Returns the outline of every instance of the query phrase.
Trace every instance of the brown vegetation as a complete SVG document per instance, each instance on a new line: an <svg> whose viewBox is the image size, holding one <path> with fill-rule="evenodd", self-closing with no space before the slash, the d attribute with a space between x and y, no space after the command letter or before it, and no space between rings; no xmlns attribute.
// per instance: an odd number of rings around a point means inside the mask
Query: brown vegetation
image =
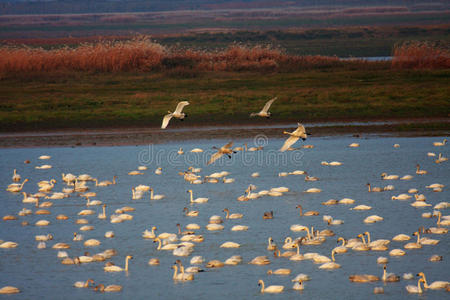
<svg viewBox="0 0 450 300"><path fill-rule="evenodd" d="M403 43L394 47L392 65L394 68L403 69L407 69L411 68L416 69L441 69L450 68L450 49L446 48L441 45L435 45L425 42L411 41L413 42Z"/></svg>
<svg viewBox="0 0 450 300"><path fill-rule="evenodd" d="M215 71L249 71L272 72L288 72L314 68L317 69L335 67L366 68L377 64L361 60L343 61L336 57L316 56L300 56L284 54L281 50L271 48L267 46L256 46L248 47L234 44L223 50L217 51L204 51L188 49L168 48L152 41L147 37L141 36L127 41L102 41L94 43L85 43L73 48L67 47L47 50L40 48L33 48L25 46L4 46L0 48L0 77L26 74L55 73L59 74L77 71L88 72L134 72L167 71L184 76L198 72ZM449 50L424 43L412 42L400 45L394 48L392 65L396 68L450 68Z"/></svg>

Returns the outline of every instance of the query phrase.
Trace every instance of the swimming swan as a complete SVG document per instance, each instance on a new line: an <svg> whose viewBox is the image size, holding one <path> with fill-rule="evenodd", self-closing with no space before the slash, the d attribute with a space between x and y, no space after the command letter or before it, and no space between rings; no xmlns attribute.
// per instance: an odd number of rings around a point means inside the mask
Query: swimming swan
<svg viewBox="0 0 450 300"><path fill-rule="evenodd" d="M283 292L284 288L284 286L276 285L272 285L267 287L266 288L264 283L261 279L258 281L258 285L262 287L261 288L260 292L263 293L279 293Z"/></svg>
<svg viewBox="0 0 450 300"><path fill-rule="evenodd" d="M425 289L447 289L450 283L447 281L436 281L428 285L425 275L423 272L421 272L416 275L418 276L422 276L423 281Z"/></svg>
<svg viewBox="0 0 450 300"><path fill-rule="evenodd" d="M409 285L405 287L409 294L410 293L414 293L419 294L423 293L423 291L420 284L422 282L424 282L423 278L420 278L418 281L417 286L411 285Z"/></svg>
<svg viewBox="0 0 450 300"><path fill-rule="evenodd" d="M122 268L118 266L114 265L109 265L104 267L104 271L107 272L119 272L123 271L128 272L128 261L134 257L130 255L127 255L125 259L125 268Z"/></svg>
<svg viewBox="0 0 450 300"><path fill-rule="evenodd" d="M208 202L209 198L198 198L194 199L193 196L193 191L191 190L186 191L190 193L190 202L193 203L204 203Z"/></svg>

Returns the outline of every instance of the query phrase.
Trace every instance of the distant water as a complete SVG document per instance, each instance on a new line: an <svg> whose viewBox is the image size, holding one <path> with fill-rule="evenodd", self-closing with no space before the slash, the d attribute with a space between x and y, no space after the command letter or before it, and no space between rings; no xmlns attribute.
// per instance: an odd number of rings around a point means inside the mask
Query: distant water
<svg viewBox="0 0 450 300"><path fill-rule="evenodd" d="M353 57L341 58L341 60L359 60L376 61L388 61L392 60L392 56L376 56L374 57Z"/></svg>
<svg viewBox="0 0 450 300"><path fill-rule="evenodd" d="M409 188L416 188L427 197L427 202L433 205L450 199L449 186L450 173L449 162L438 164L426 153L433 152L449 157L448 146L436 148L431 144L445 137L372 137L361 139L349 137L313 137L304 142L316 147L282 153L278 151L285 139L268 139L261 136L254 139L237 140L234 145L265 146L263 151L235 153L231 159L223 157L210 166L206 165L214 146L224 145L228 140L187 140L149 146L0 149L1 215L16 214L24 207L36 211L35 205L22 203L22 195L5 192L14 170L30 181L23 186L26 193L36 193L38 180L57 179L54 191L62 191L61 173L89 174L101 180L112 180L113 175L118 175L118 184L107 187L97 187L91 182L87 185L98 194L94 198L107 203L107 216L122 206L134 206L133 220L118 224L96 218L102 207L91 207L96 214L84 217L95 229L91 231L80 232L75 220L81 217L76 214L85 208L85 199L75 194L61 200L52 200L51 215L30 215L15 221L1 221L0 239L20 243L16 249L0 249L1 286L10 285L20 288L22 293L10 299L62 299L96 298L94 290L73 288L73 282L91 278L97 283L123 285L123 292L108 295L115 299L172 299L181 298L204 299L261 299L257 281L262 278L267 285L284 285L285 291L273 299L373 299L373 287L384 286L384 299L405 299L408 295L404 286L417 284L417 279L386 284L380 283L360 284L348 282L350 274L367 274L382 275L382 266L376 264L377 256L389 257L388 271L396 274L425 272L429 281L450 280L450 235L427 235L427 237L440 240L439 244L406 251L406 256L390 257L387 251L351 251L335 256L342 268L329 271L321 270L311 261L292 262L286 258L275 258L266 248L269 236L281 247L286 237L306 236L306 232L291 232L290 225L299 224L321 230L330 228L337 234L319 246L301 246L301 253L316 252L329 257L339 236L349 239L369 230L373 239L390 239L401 232L410 236L421 226L433 227L437 220L421 218L422 212L432 212L432 207L418 209L411 206L412 200L403 201L391 200L392 196L407 192ZM140 236L144 230L156 225L159 232L177 232L176 224L198 223L202 228L196 233L204 235L205 241L196 245L193 254L186 258L174 257L170 251L157 251L155 243ZM133 255L129 273L104 273L102 262L79 265L62 265L51 246L58 242L68 242L72 247L66 250L70 257L81 256L87 251L92 255L113 247L119 254L110 260L123 267L125 255ZM193 282L173 282L171 265L179 258L186 267L193 255L202 255L206 260L217 259L223 261L233 255L242 255L243 264L197 273ZM235 182L229 183L190 185L177 173L186 170L191 165L202 168L201 176L225 170ZM236 201L250 183L257 187L254 192L282 185L291 190L280 197L266 196L246 202ZM244 214L243 219L225 220L223 231L209 232L205 228L211 215L224 215L223 208ZM148 194L142 200L131 200L131 188L141 184L152 186L157 194L166 194L166 199L150 202ZM99 247L85 248L82 242L72 242L73 232L82 233L85 239L95 238L103 242ZM302 293L292 290L292 280L299 272L311 276ZM301 169L321 179L316 182L306 182L303 175L278 176L279 172L287 172ZM55 239L47 242L47 249L38 250L34 235L52 233ZM380 176L383 172L400 175L412 174L413 180L383 181ZM355 205L323 206L322 201L346 198L355 199ZM379 193L367 193L367 182L379 187L393 184L396 190ZM296 204L302 204L305 210L317 210L322 215L315 217L299 217ZM266 266L248 265L250 259L266 254L272 262ZM187 189L192 189L195 197L209 197L209 203L190 205ZM293 272L290 276L267 275L267 269L290 268ZM446 291L424 291L425 299L445 299ZM328 226L322 219L323 215L330 215L345 222L339 226ZM384 221L367 225L362 221L369 215L384 216ZM139 165L149 166L142 176L128 176L128 171L136 170ZM442 192L433 192L424 186L438 182L446 185ZM224 241L234 241L242 246L237 249L224 249L219 247ZM199 211L199 217L185 217L182 211L185 206ZM237 224L250 226L247 232L231 232L231 227ZM360 204L373 206L370 211L355 211L349 209ZM52 222L48 227L38 227L33 224L42 218ZM323 166L320 161L341 161L343 166ZM147 261L155 256L160 259L160 266L148 266ZM428 262L432 254L444 255L442 262ZM308 194L303 191L312 187L323 189L320 194ZM265 211L274 211L274 220L262 220ZM415 174L416 163L429 173L421 176ZM390 242L389 249L402 248L406 242ZM116 236L112 239L104 239L104 232L113 230ZM56 221L56 216L62 213L70 217L67 221ZM53 165L52 169L40 170L34 167L43 164ZM189 149L198 148L206 149L204 153L190 153ZM39 155L52 155L51 160L38 160ZM348 148L351 142L359 142L360 148ZM162 166L162 175L156 175L153 170ZM184 156L176 154L180 146L185 150ZM259 172L260 177L251 177L252 172ZM21 221L28 221L30 226L21 226ZM396 143L400 144L399 149L392 146ZM448 215L448 209L442 213Z"/></svg>

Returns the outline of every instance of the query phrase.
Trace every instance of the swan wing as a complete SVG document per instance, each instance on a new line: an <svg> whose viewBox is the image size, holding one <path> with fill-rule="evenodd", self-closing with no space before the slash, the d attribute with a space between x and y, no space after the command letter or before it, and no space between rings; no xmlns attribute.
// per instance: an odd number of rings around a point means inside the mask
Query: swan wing
<svg viewBox="0 0 450 300"><path fill-rule="evenodd" d="M294 136L290 136L285 142L283 146L281 147L280 151L283 152L285 151L293 145L299 138L300 137Z"/></svg>
<svg viewBox="0 0 450 300"><path fill-rule="evenodd" d="M180 102L179 102L174 113L176 114L180 114L185 106L189 105L189 102L187 101L182 101Z"/></svg>
<svg viewBox="0 0 450 300"><path fill-rule="evenodd" d="M208 165L212 163L218 159L224 154L220 152L217 152L213 154L207 164Z"/></svg>
<svg viewBox="0 0 450 300"><path fill-rule="evenodd" d="M173 114L171 113L169 114L167 114L164 116L162 124L161 129L165 129L168 125L169 122L173 116Z"/></svg>
<svg viewBox="0 0 450 300"><path fill-rule="evenodd" d="M229 149L230 148L233 146L233 141L230 141L230 142L223 146L223 148Z"/></svg>
<svg viewBox="0 0 450 300"><path fill-rule="evenodd" d="M269 109L272 104L277 98L278 97L276 97L272 99L266 102L266 103L261 111L261 112L266 113L267 113Z"/></svg>
<svg viewBox="0 0 450 300"><path fill-rule="evenodd" d="M306 139L307 136L305 128L301 123L298 123L298 128L292 133L294 134L302 138L302 139Z"/></svg>

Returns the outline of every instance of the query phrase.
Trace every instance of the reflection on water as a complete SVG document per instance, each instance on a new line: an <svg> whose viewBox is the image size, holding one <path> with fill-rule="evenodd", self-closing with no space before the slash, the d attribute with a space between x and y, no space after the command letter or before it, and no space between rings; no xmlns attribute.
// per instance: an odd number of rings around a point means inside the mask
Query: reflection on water
<svg viewBox="0 0 450 300"><path fill-rule="evenodd" d="M33 204L22 204L23 195L3 191L11 181L12 172L15 167L22 178L29 178L23 190L28 193L37 193L37 182L54 178L58 181L53 191L62 191L61 173L89 174L100 180L112 180L113 175L118 175L118 184L106 187L95 187L95 183L88 183L90 190L98 193L95 198L107 204L106 212L109 217L118 207L134 206L133 220L115 224L96 218L102 207L90 207L97 213L85 217L95 230L81 232L75 221L80 210L85 209L86 200L75 194L62 200L52 200L51 215L29 215L17 221L2 221L0 239L20 243L16 249L0 249L1 285L18 286L23 293L11 298L59 298L61 294L70 299L93 298L95 291L73 288L73 282L91 278L97 283L123 285L123 291L109 296L121 299L163 298L170 299L181 297L203 299L235 297L239 299L260 298L257 280L262 278L267 285L285 285L284 293L274 298L303 297L308 299L365 298L372 296L374 286L384 286L386 298L401 299L407 296L404 286L418 282L403 280L397 283L354 284L348 281L349 274L367 274L382 275L382 267L375 262L379 256L389 257L388 271L396 274L425 272L429 281L449 280L449 234L427 236L440 240L439 244L406 251L406 256L390 258L387 251L351 251L335 256L342 268L330 271L321 270L311 261L293 262L285 258L275 258L266 249L268 236L280 246L286 237L306 236L305 232L290 232L291 224L299 224L321 230L328 228L337 233L319 246L301 246L301 252L314 252L330 256L338 237L352 238L368 230L373 239L389 239L400 233L410 235L422 225L428 227L435 226L436 218L426 219L421 217L422 212L432 212L431 207L417 209L411 206L412 200L394 201L390 198L416 187L433 206L450 198L446 186L442 192L433 192L424 186L437 182L448 185L450 174L448 162L437 164L426 153L433 152L448 156L447 146L436 148L431 143L441 138L381 138L357 139L348 137L310 138L306 143L314 145L314 149L301 149L284 153L277 152L284 140L259 138L235 141L236 146L255 141L265 148L261 151L235 153L230 160L224 156L213 165L205 166L214 146L223 146L228 140L205 140L176 142L147 146L64 148L0 149L0 177L3 189L1 215L16 214L24 207L36 210ZM181 259L186 267L193 255L202 255L206 260L217 259L223 261L233 255L242 255L244 264L216 269L197 274L193 282L173 283L171 266L177 258L169 251L158 251L154 242L141 238L142 231L157 225L157 233L177 231L176 224L198 223L202 228L196 232L204 236L204 242L197 244L191 257ZM79 265L62 265L51 245L64 241L72 246L67 251L71 258L86 253L94 254L113 247L119 253L110 260L124 267L125 255L133 255L129 273L104 273L102 261ZM202 168L201 176L225 170L236 182L193 185L186 182L178 173L191 165ZM257 187L255 192L281 186L287 187L291 190L280 197L265 196L246 202L236 201L250 183ZM224 220L224 231L210 232L204 229L211 215L224 215L223 208L245 215L242 219ZM148 193L141 200L131 200L131 188L140 184L151 185L156 193L167 195L163 200L150 201ZM292 290L292 280L299 272L311 276L302 293ZM85 248L82 242L72 242L73 232L83 233L85 240L94 238L103 242L99 247ZM51 233L55 238L47 243L47 248L38 250L34 235ZM277 176L288 171L303 170L321 179L315 182L306 182L303 175ZM380 176L383 172L400 175L414 175L411 181L385 181ZM368 193L365 185L369 182L374 186L395 185L395 190L379 193ZM269 256L272 264L265 266L248 265L249 261L260 254ZM324 206L323 201L352 197L356 204ZM208 203L190 205L187 189L192 189L195 197L209 197ZM299 218L298 203L306 210L318 210L321 216ZM267 275L267 269L290 268L293 272L290 276ZM344 221L344 225L328 226L322 219L325 214ZM366 225L363 221L369 214L385 217L382 222ZM442 299L446 294L442 291L425 291L426 299ZM149 167L139 176L127 176L128 171L136 170L140 164ZM219 248L224 241L238 242L242 247L235 249ZM192 218L184 215L183 207L199 210L199 217ZM373 206L370 211L357 211L348 209L359 204ZM229 229L238 224L250 226L248 231L234 232ZM429 257L434 254L444 255L442 262L428 262ZM52 222L46 227L38 227L33 224L42 218ZM417 162L428 174L419 176L414 173ZM274 211L274 219L264 221L262 217L265 211ZM160 266L148 266L148 260L154 257L160 258ZM342 166L323 166L322 161L341 161ZM407 242L391 242L388 249L401 248ZM323 189L321 193L311 194L303 192L312 187ZM106 239L103 234L111 229L116 233L114 238ZM57 214L66 214L70 219L65 221L56 220ZM41 164L52 164L52 169L34 169ZM202 153L189 153L190 148L209 150ZM43 153L53 157L47 161L37 159ZM360 142L360 148L348 148L351 142ZM162 168L161 176L153 173L158 166ZM180 146L186 153L181 156L176 153ZM21 226L21 221L28 221L30 226ZM260 177L250 177L253 172L258 172ZM393 148L394 143L400 144L400 148Z"/></svg>

